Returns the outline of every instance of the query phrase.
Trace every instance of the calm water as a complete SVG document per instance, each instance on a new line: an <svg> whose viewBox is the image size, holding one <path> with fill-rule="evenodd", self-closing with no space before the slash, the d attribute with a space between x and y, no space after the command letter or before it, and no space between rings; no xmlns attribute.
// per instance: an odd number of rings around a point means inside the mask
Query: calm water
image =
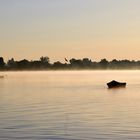
<svg viewBox="0 0 140 140"><path fill-rule="evenodd" d="M140 139L140 71L57 71L51 72L1 72L0 75L6 75L4 79L0 79L0 140L43 140L102 140L100 139L108 140L133 140ZM105 83L114 79L121 81L125 81L128 83L127 88L108 90Z"/></svg>

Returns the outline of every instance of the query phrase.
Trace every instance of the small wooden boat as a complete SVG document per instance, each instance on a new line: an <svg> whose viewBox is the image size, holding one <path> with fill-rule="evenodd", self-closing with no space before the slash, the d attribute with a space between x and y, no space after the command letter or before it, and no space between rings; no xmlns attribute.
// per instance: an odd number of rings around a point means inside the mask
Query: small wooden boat
<svg viewBox="0 0 140 140"><path fill-rule="evenodd" d="M122 87L126 87L126 83L124 83L118 82L114 80L108 83L107 84L108 88L113 88Z"/></svg>

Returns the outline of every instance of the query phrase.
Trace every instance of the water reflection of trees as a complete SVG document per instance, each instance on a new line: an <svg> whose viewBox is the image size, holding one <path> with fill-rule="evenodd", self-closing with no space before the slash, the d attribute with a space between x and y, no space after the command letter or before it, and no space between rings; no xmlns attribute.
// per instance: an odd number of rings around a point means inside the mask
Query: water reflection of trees
<svg viewBox="0 0 140 140"><path fill-rule="evenodd" d="M55 63L50 63L50 61L49 57L45 56L47 57L42 56L39 60L32 60L30 61L26 59L18 60L20 61L15 61L14 58L9 59L7 62L4 62L4 58L2 57L0 57L0 69L3 70L49 70L66 69L72 69L70 70L77 69L140 69L140 61L139 61L131 60L133 61L127 60L118 60L114 59L110 61L109 61L106 59L101 59L99 62L93 61L92 60L88 58L78 59L73 58L69 60L65 58L64 57L65 62L63 63L59 61L53 62Z"/></svg>

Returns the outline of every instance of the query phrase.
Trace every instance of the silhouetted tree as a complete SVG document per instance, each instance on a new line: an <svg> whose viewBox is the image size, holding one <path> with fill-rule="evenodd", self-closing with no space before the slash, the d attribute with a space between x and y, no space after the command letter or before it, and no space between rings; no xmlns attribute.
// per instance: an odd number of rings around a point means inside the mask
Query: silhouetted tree
<svg viewBox="0 0 140 140"><path fill-rule="evenodd" d="M118 60L114 59L111 61L110 60L109 66L111 69L115 69L120 68L118 67L120 62Z"/></svg>
<svg viewBox="0 0 140 140"><path fill-rule="evenodd" d="M70 63L71 67L76 68L82 68L83 64L81 59L76 59L72 58L71 60L70 58Z"/></svg>
<svg viewBox="0 0 140 140"><path fill-rule="evenodd" d="M47 57L42 57L44 56L40 57L41 67L41 69L49 68L50 64L49 61L50 63L49 57L45 56Z"/></svg>
<svg viewBox="0 0 140 140"><path fill-rule="evenodd" d="M5 64L3 57L0 57L0 68L4 68Z"/></svg>
<svg viewBox="0 0 140 140"><path fill-rule="evenodd" d="M42 64L41 61L37 60L33 60L35 61L31 61L30 64L31 69L41 69Z"/></svg>
<svg viewBox="0 0 140 140"><path fill-rule="evenodd" d="M49 57L45 56L47 57L42 57L44 56L40 57L41 64L42 63L49 63L50 62Z"/></svg>
<svg viewBox="0 0 140 140"><path fill-rule="evenodd" d="M15 63L14 58L12 58L8 60L7 64L8 68L11 68L12 69L16 67L16 61Z"/></svg>
<svg viewBox="0 0 140 140"><path fill-rule="evenodd" d="M67 64L66 63L64 64L59 61L55 62L54 61L53 68L54 69L66 69L67 68Z"/></svg>
<svg viewBox="0 0 140 140"><path fill-rule="evenodd" d="M104 69L108 68L108 66L109 62L105 59L101 59L101 61L99 63L100 67Z"/></svg>
<svg viewBox="0 0 140 140"><path fill-rule="evenodd" d="M83 58L82 62L83 66L88 68L91 67L92 63L92 61L88 58Z"/></svg>
<svg viewBox="0 0 140 140"><path fill-rule="evenodd" d="M15 62L17 63L17 68L22 69L28 69L30 66L30 62L28 60L24 59L20 61Z"/></svg>

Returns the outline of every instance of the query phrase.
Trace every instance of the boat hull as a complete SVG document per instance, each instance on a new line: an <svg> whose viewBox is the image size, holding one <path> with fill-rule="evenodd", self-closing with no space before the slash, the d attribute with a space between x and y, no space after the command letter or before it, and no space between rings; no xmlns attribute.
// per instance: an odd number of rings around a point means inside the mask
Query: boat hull
<svg viewBox="0 0 140 140"><path fill-rule="evenodd" d="M107 83L108 88L115 88L122 87L126 87L126 83L123 83L115 81L110 81L112 82Z"/></svg>

